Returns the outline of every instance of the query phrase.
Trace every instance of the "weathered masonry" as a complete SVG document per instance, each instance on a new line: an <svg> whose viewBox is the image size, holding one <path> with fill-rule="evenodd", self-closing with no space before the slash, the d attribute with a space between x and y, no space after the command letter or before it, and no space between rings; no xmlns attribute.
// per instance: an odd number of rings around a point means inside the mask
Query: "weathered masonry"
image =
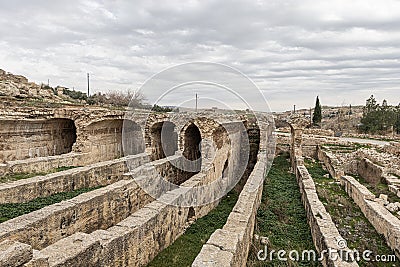
<svg viewBox="0 0 400 267"><path fill-rule="evenodd" d="M0 176L10 180L0 184L0 205L12 205L49 197L55 194L87 188L96 188L68 200L49 205L37 210L0 223L0 266L144 266L162 250L174 242L193 221L205 215L219 203L219 199L212 199L216 192L202 191L201 198L213 200L200 205L175 205L192 197L191 188L206 186L220 181L224 184L235 178L246 177L240 182L243 186L239 199L224 228L212 235L217 237L220 231L227 233L236 249L229 250L232 260L225 262L226 266L238 266L242 258L246 259L254 225L255 214L259 203L267 160L274 152L274 147L267 142L273 139L273 121L267 116L261 115L262 121L255 122L242 115L233 115L197 113L190 116L183 114L153 113L149 115L145 113L130 117L123 111L98 108L83 108L66 107L57 109L44 108L40 109L19 108L15 110L0 110L1 137L0 142ZM207 254L208 242L193 265L208 261L207 257L216 251ZM31 173L31 177L20 179L19 174ZM240 169L242 165L246 167L242 177Z"/></svg>
<svg viewBox="0 0 400 267"><path fill-rule="evenodd" d="M72 151L72 147L76 140L76 128L73 120L69 119L55 118L53 119L40 119L36 120L32 119L22 120L0 120L0 148L2 152L0 155L0 161L7 161L38 157L64 154Z"/></svg>

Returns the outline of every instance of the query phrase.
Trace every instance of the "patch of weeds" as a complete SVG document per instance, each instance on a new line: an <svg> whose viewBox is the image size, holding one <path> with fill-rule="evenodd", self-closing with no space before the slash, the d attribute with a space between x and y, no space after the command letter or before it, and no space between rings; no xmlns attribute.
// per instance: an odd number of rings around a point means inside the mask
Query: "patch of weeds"
<svg viewBox="0 0 400 267"><path fill-rule="evenodd" d="M41 198L37 198L31 201L22 203L14 203L0 204L0 223L19 216L38 210L42 208L62 201L73 198L79 195L102 187L103 186L88 188L79 189L74 191L58 193L50 196Z"/></svg>
<svg viewBox="0 0 400 267"><path fill-rule="evenodd" d="M351 249L356 249L362 253L365 250L370 250L373 252L371 258L376 255L391 255L395 253L387 246L384 236L377 233L375 229L365 217L360 209L348 195L338 182L330 178L323 177L327 173L319 162L312 162L306 159L305 164L316 185L318 197L323 202L325 207L331 216L340 234L347 242L348 247ZM361 260L359 263L360 266L388 266L387 263L367 262Z"/></svg>
<svg viewBox="0 0 400 267"><path fill-rule="evenodd" d="M191 266L195 258L200 252L202 247L207 241L214 231L223 227L238 198L238 194L233 190L223 198L217 207L216 207L205 216L196 220L176 241L157 255L147 266L162 267L162 266L169 267L178 267Z"/></svg>
<svg viewBox="0 0 400 267"><path fill-rule="evenodd" d="M269 238L268 251L275 250L284 250L288 252L291 250L297 250L300 254L304 250L315 250L305 210L301 200L301 194L296 179L295 175L289 172L290 166L288 153L275 157L271 170L264 182L262 198L260 206L257 212L255 234ZM298 262L288 261L289 262L279 261L276 254L272 261L259 261L257 258L257 252L265 247L254 239L249 254L247 266L323 266L318 262L311 261Z"/></svg>
<svg viewBox="0 0 400 267"><path fill-rule="evenodd" d="M0 183L10 182L19 180L24 179L31 178L37 176L43 176L49 174L67 170L79 167L77 166L63 166L47 171L49 172L43 172L23 173L15 173L7 174L3 176L0 177Z"/></svg>

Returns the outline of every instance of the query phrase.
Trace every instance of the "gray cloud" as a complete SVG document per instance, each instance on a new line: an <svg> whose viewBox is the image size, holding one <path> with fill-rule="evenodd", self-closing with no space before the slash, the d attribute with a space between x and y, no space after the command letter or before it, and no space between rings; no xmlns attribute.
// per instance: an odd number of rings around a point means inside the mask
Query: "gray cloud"
<svg viewBox="0 0 400 267"><path fill-rule="evenodd" d="M106 1L77 0L73 2L42 0L31 0L0 1L0 68L25 76L37 82L44 82L50 79L51 85L63 85L84 91L86 72L92 73L92 85L94 90L101 91L137 88L149 77L167 67L190 61L209 61L222 63L236 68L253 79L266 96L273 110L288 110L294 105L308 107L313 104L316 94L320 95L323 104L338 105L343 103L360 104L373 92L379 99L386 98L395 105L400 102L399 86L400 32L400 1L390 0L382 2L370 1L277 1L206 1L124 1L120 0ZM176 102L184 102L186 94L182 93L181 99L176 95Z"/></svg>

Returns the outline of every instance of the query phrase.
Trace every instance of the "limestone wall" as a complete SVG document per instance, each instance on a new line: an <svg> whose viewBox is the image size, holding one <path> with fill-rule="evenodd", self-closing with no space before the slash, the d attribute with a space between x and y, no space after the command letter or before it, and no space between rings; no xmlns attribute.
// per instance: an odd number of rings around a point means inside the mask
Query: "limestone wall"
<svg viewBox="0 0 400 267"><path fill-rule="evenodd" d="M382 205L376 200L374 195L364 186L351 176L341 176L341 183L344 187L346 191L352 198L357 205L358 205L365 216L379 233L384 235L387 243L394 251L398 258L400 255L400 221L397 217L392 214Z"/></svg>
<svg viewBox="0 0 400 267"><path fill-rule="evenodd" d="M329 214L326 210L322 202L319 200L314 181L304 165L304 160L302 156L303 139L302 136L302 129L306 123L295 117L293 118L290 123L292 139L291 140L291 153L290 153L293 171L295 172L297 181L299 185L302 201L306 211L308 223L310 227L314 245L320 254L324 251L338 252L339 250L344 251L349 251L349 247L339 247L339 240L344 240L339 233ZM357 262L347 262L338 257L327 257L326 254L322 261L323 266L336 266L340 267L349 266L358 266ZM319 155L323 157L327 155ZM326 160L330 160L326 156Z"/></svg>
<svg viewBox="0 0 400 267"><path fill-rule="evenodd" d="M357 170L358 168L358 174L362 177L369 183L374 184L378 184L381 180L384 172L384 168L383 167L376 164L367 158L362 158L358 163Z"/></svg>
<svg viewBox="0 0 400 267"><path fill-rule="evenodd" d="M320 145L319 147L318 145L317 152L317 157L319 161L323 162L324 166L326 166L326 167L328 171L331 176L332 177L338 180L342 176L344 175L344 171L338 160L333 154L323 150Z"/></svg>
<svg viewBox="0 0 400 267"><path fill-rule="evenodd" d="M383 147L384 151L395 155L400 156L400 142L390 142L390 144Z"/></svg>
<svg viewBox="0 0 400 267"><path fill-rule="evenodd" d="M8 239L11 240L16 240L30 245L36 249L45 247L59 240L76 232L82 231L88 233L98 229L104 229L116 224L154 199L150 195L137 185L137 181L132 180L130 175L125 175L125 180L119 181L107 186L78 196L72 199L51 205L31 213L23 215L0 224L0 241ZM146 178L147 181L152 181L158 173L155 168L148 168L145 164L137 168L136 179ZM168 160L165 159L152 163L160 168L168 163ZM183 158L180 156L175 156L176 161Z"/></svg>
<svg viewBox="0 0 400 267"><path fill-rule="evenodd" d="M38 263L43 261L50 266L64 266L69 263L72 266L76 266L85 261L85 266L143 266L156 256L160 251L170 245L178 236L182 234L188 223L190 207L179 207L168 203L176 203L190 194L190 187L203 184L207 176L215 176L214 172L216 168L208 168L207 171L203 171L193 176L182 184L184 187L171 190L132 214L117 224L105 230L99 230L95 231L90 234L76 233L55 243L50 245L34 254L33 259L27 266L37 266ZM214 202L203 206L195 208L195 218L203 216L209 212L219 202ZM145 171L146 167L140 171ZM159 161L164 161L167 159L163 159Z"/></svg>
<svg viewBox="0 0 400 267"><path fill-rule="evenodd" d="M26 244L25 244L18 242L14 242L7 240L6 241L0 242L0 266L4 267L7 266L21 266L25 263L32 259L33 254L32 247Z"/></svg>
<svg viewBox="0 0 400 267"><path fill-rule="evenodd" d="M68 192L83 188L88 188L107 185L123 179L123 174L127 172L127 163L131 168L135 168L149 161L146 153L126 157L115 160L97 163L83 167L76 168L64 171L54 173L43 176L38 176L7 183L0 183L0 204L7 203L19 203L29 201L39 197L44 197L61 192Z"/></svg>
<svg viewBox="0 0 400 267"><path fill-rule="evenodd" d="M213 158L209 159L205 158L202 162L202 170L182 183L182 187L172 187L170 191L160 195L157 199L138 210L117 224L105 230L98 230L89 234L77 233L48 246L34 254L33 259L27 266L35 266L43 261L51 266L79 265L80 262L85 262L85 266L143 266L156 256L160 251L170 245L177 237L183 233L190 220L206 215L209 211L217 205L218 201L197 207L181 207L170 204L184 203L182 199L190 199L192 194L190 188L208 184L221 176L225 167L225 163L228 159L229 164L236 162L233 156L237 155L236 149L240 151L240 146L232 146L228 143L224 143L216 152ZM164 170L167 179L171 179L170 175L174 175L170 170L167 163L175 165L186 164L179 153L173 156L158 160L157 164L150 162L139 167L126 174L125 176L141 177L154 188L159 186L157 180L150 178L155 175L159 175L160 170ZM231 135L236 143L240 144L241 133ZM204 191L203 197L210 199L215 192ZM236 168L229 168L231 174ZM145 173L150 177L143 177ZM141 178L135 180L140 183Z"/></svg>
<svg viewBox="0 0 400 267"><path fill-rule="evenodd" d="M296 177L299 184L300 190L302 197L302 201L306 211L308 223L309 223L314 244L319 253L328 249L337 251L340 250L350 250L346 247L339 247L338 241L343 239L339 233L329 214L320 200L319 200L313 180L308 171L304 165L298 165L296 171ZM358 266L357 262L348 263L342 260L338 257L335 261L328 257L324 257L322 264L325 266L336 266L340 267L345 266Z"/></svg>
<svg viewBox="0 0 400 267"><path fill-rule="evenodd" d="M279 154L279 152L289 152L290 148L290 135L286 134L279 133L275 133L276 137L276 153Z"/></svg>
<svg viewBox="0 0 400 267"><path fill-rule="evenodd" d="M91 158L89 154L72 152L66 154L54 156L32 158L7 162L3 166L3 174L14 173L34 173L47 172L54 169L61 167L68 166L81 166L93 163L93 159Z"/></svg>
<svg viewBox="0 0 400 267"><path fill-rule="evenodd" d="M259 154L259 158L238 199L223 228L215 231L205 245L204 244L201 251L191 266L244 266L246 265L249 248L252 238L257 210L261 200L262 191L266 164L266 154Z"/></svg>
<svg viewBox="0 0 400 267"><path fill-rule="evenodd" d="M134 181L130 180L122 180L106 187L90 192L82 194L72 199L48 206L36 211L18 217L7 221L0 224L0 241L8 240L17 241L31 245L35 249L41 249L61 239L80 231L89 233L98 229L105 229L119 222L152 200L147 194L140 189Z"/></svg>
<svg viewBox="0 0 400 267"><path fill-rule="evenodd" d="M116 225L105 230L98 230L90 234L78 233L63 239L45 248L34 255L32 261L26 266L37 266L36 264L44 261L49 266L82 266L82 262L86 267L95 266L144 266L157 255L157 253L169 245L181 234L187 223L187 219L189 214L189 208L180 208L166 204L165 202L172 201L165 198L177 198L180 192L171 192L166 195L163 201L154 201L127 218Z"/></svg>
<svg viewBox="0 0 400 267"><path fill-rule="evenodd" d="M72 147L76 139L76 130L74 122L68 119L61 119L39 120L27 119L25 120L0 120L0 162L30 158L64 154L72 151Z"/></svg>
<svg viewBox="0 0 400 267"><path fill-rule="evenodd" d="M91 157L95 158L99 161L104 160L108 160L120 157L124 155L143 153L144 151L144 142L142 132L139 125L129 120L124 121L123 119L105 119L105 120L94 122L85 127L79 131L79 141L82 147L80 152L90 153ZM123 147L123 133L125 139L124 143L125 147Z"/></svg>
<svg viewBox="0 0 400 267"><path fill-rule="evenodd" d="M304 131L305 134L310 135L328 136L333 137L335 132L329 129L310 128L305 128Z"/></svg>

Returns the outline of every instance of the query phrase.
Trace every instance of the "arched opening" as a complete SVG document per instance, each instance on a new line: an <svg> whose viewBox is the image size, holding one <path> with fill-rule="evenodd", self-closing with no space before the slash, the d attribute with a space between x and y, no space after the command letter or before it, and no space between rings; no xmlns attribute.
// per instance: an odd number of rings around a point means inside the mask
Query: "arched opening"
<svg viewBox="0 0 400 267"><path fill-rule="evenodd" d="M254 167L257 162L257 157L259 149L260 143L260 130L258 126L259 125L254 125L247 129L247 133L249 145L249 150L245 149L245 153L241 152L240 163L241 164L246 164L246 168L244 174L243 174L241 179L236 187L236 189L241 190L243 187L254 168ZM247 163L243 160L247 158Z"/></svg>
<svg viewBox="0 0 400 267"><path fill-rule="evenodd" d="M228 161L230 160L226 159L226 161L225 161L222 173L222 178L227 177L228 173Z"/></svg>
<svg viewBox="0 0 400 267"><path fill-rule="evenodd" d="M174 155L178 148L178 136L175 131L175 124L171 122L166 121L164 122L160 122L156 123L152 126L150 130L151 142L151 147L152 151L151 156L152 160L156 160L164 158L170 156Z"/></svg>
<svg viewBox="0 0 400 267"><path fill-rule="evenodd" d="M184 136L184 147L183 156L187 159L191 161L198 160L196 159L201 159L201 135L199 130L197 126L192 123L186 128Z"/></svg>
<svg viewBox="0 0 400 267"><path fill-rule="evenodd" d="M109 119L92 123L84 129L84 134L88 136L87 141L84 145L85 145L84 151L91 153L93 158L95 158L99 161L104 160L109 160L118 158L123 155L122 146L122 137L123 119Z"/></svg>
<svg viewBox="0 0 400 267"><path fill-rule="evenodd" d="M188 212L187 221L188 222L194 221L195 217L195 211L193 207L190 207Z"/></svg>
<svg viewBox="0 0 400 267"><path fill-rule="evenodd" d="M59 118L61 127L60 128L61 132L60 143L60 150L55 152L55 155L60 154L68 153L72 151L72 147L75 142L77 137L76 132L76 127L74 121L69 119L60 119Z"/></svg>
<svg viewBox="0 0 400 267"><path fill-rule="evenodd" d="M68 153L72 151L72 147L76 140L76 129L74 121L70 119L57 119L42 120L44 119L25 120L4 120L0 121L0 161L9 161L30 158L57 155Z"/></svg>
<svg viewBox="0 0 400 267"><path fill-rule="evenodd" d="M138 154L144 152L144 144L143 135L141 129L141 128L138 124L133 121L129 120L124 120L123 125L123 137L122 135L123 141L123 151L125 156Z"/></svg>

